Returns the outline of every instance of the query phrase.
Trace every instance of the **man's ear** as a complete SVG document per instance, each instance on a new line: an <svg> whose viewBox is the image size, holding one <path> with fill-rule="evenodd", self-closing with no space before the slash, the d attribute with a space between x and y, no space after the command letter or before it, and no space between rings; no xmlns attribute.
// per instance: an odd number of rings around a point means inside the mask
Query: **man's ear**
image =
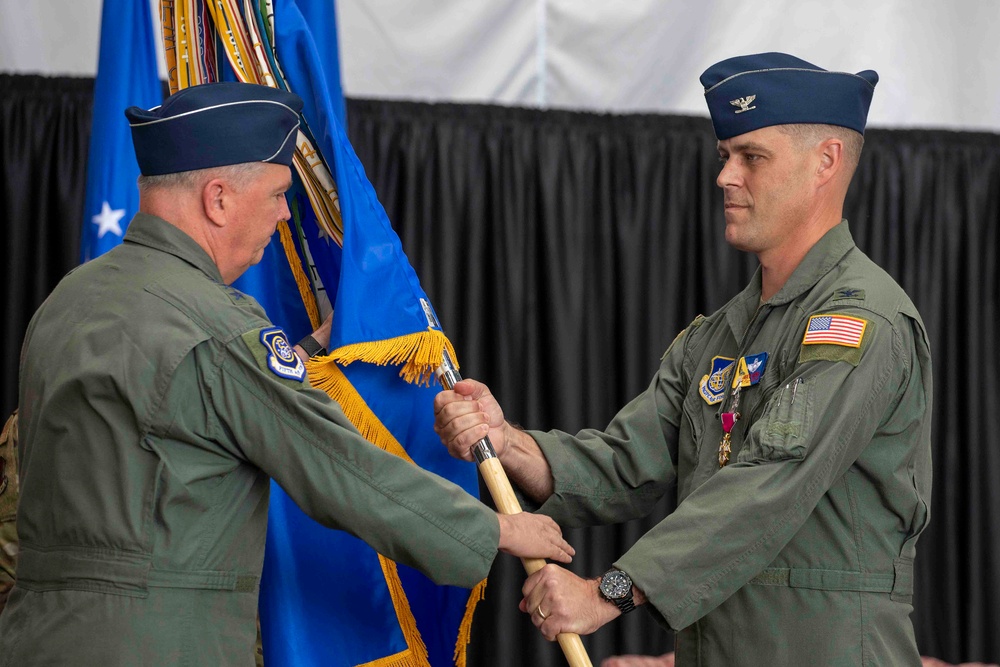
<svg viewBox="0 0 1000 667"><path fill-rule="evenodd" d="M229 210L229 189L226 183L222 179L214 178L207 182L202 189L202 202L205 215L218 227L224 227L227 223L227 218Z"/></svg>
<svg viewBox="0 0 1000 667"><path fill-rule="evenodd" d="M818 184L822 186L826 184L833 179L844 169L844 145L841 139L835 137L831 137L818 144L816 149L818 153L819 159L816 173L818 178Z"/></svg>

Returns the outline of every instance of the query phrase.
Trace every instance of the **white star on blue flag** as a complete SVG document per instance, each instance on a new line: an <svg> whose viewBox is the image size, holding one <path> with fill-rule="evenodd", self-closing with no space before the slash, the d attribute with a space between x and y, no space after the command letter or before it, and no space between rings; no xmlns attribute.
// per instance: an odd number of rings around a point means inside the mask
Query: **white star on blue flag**
<svg viewBox="0 0 1000 667"><path fill-rule="evenodd" d="M93 117L88 158L87 181L81 238L80 256L81 262L91 260L121 243L129 222L138 210L139 198L136 183L139 171L132 145L129 125L123 113L126 108L133 105L149 108L162 103L162 91L157 67L153 23L150 3L131 0L103 0L98 70L94 87Z"/></svg>
<svg viewBox="0 0 1000 667"><path fill-rule="evenodd" d="M92 217L92 223L98 225L97 236L98 239L103 238L107 232L111 232L118 237L122 237L123 233L120 223L121 219L125 216L125 209L112 209L107 201L103 201L101 213Z"/></svg>

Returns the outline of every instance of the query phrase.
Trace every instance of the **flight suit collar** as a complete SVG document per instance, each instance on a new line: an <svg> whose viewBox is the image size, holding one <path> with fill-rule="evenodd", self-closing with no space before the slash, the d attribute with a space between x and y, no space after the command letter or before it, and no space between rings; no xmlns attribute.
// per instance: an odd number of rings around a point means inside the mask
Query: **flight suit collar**
<svg viewBox="0 0 1000 667"><path fill-rule="evenodd" d="M215 282L223 284L220 271L209 255L188 235L173 225L156 216L140 212L130 222L123 241L127 243L135 243L171 254L187 262L207 275Z"/></svg>
<svg viewBox="0 0 1000 667"><path fill-rule="evenodd" d="M762 268L758 266L747 287L735 297L730 307L726 309L726 319L736 340L740 341L744 332L755 314L759 306L762 292Z"/></svg>
<svg viewBox="0 0 1000 667"><path fill-rule="evenodd" d="M839 262L855 246L846 218L824 235L809 251L780 290L765 303L771 307L784 305L794 300L810 289ZM762 271L759 265L747 287L734 299L733 306L727 309L727 321L737 340L741 340L742 335L750 323L761 304L762 286Z"/></svg>
<svg viewBox="0 0 1000 667"><path fill-rule="evenodd" d="M846 219L843 219L840 223L828 231L809 251L780 290L766 303L775 306L787 304L815 286L821 278L831 271L855 245Z"/></svg>

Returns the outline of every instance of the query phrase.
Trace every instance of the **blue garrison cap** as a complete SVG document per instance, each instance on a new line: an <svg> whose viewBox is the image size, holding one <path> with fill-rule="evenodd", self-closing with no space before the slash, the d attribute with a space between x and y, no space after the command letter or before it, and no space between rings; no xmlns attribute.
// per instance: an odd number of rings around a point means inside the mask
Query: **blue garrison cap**
<svg viewBox="0 0 1000 667"><path fill-rule="evenodd" d="M723 140L765 127L784 124L830 124L849 128L863 134L878 74L870 69L856 74L828 71L790 55L772 52L731 58L715 64L704 72L700 78L718 140Z"/></svg>
<svg viewBox="0 0 1000 667"><path fill-rule="evenodd" d="M260 85L230 82L204 84L183 89L171 95L159 106L149 110L134 106L125 110L130 125L135 153L142 175L153 176L251 162L269 162L291 166L302 101L296 94Z"/></svg>

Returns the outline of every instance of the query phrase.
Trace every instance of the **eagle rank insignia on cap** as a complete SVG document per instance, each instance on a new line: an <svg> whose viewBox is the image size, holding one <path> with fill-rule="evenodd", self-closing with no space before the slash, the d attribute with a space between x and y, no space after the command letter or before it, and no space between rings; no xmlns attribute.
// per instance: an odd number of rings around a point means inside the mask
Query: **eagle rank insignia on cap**
<svg viewBox="0 0 1000 667"><path fill-rule="evenodd" d="M730 104L739 108L735 113L739 114L756 108L756 106L750 106L756 98L756 95L750 95L745 97L741 97L734 100L730 100Z"/></svg>

